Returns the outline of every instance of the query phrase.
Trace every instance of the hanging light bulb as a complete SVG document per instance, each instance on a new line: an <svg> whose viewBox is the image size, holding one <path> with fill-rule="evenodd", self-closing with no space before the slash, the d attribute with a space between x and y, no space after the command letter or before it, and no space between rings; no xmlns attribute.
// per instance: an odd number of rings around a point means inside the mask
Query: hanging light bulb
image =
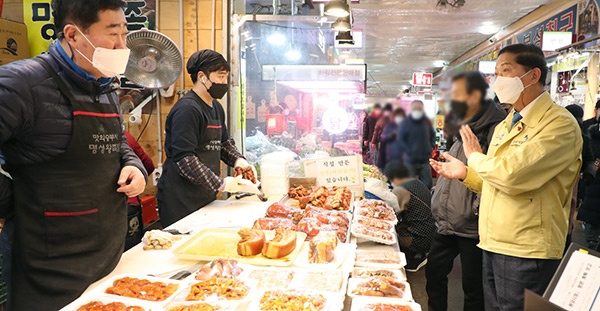
<svg viewBox="0 0 600 311"><path fill-rule="evenodd" d="M338 33L338 34L335 38L338 42L339 45L354 45L354 41L352 35L350 31L342 31Z"/></svg>
<svg viewBox="0 0 600 311"><path fill-rule="evenodd" d="M330 0L325 6L324 10L324 14L327 15L338 17L346 17L350 15L350 9L347 3L343 0Z"/></svg>
<svg viewBox="0 0 600 311"><path fill-rule="evenodd" d="M350 16L346 16L348 17L341 17L336 20L332 25L332 29L336 30L337 31L347 31L351 30Z"/></svg>

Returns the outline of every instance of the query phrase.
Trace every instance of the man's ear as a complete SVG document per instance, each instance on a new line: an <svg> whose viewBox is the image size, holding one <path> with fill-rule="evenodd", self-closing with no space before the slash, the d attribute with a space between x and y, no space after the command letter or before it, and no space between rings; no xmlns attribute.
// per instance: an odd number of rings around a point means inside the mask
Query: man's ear
<svg viewBox="0 0 600 311"><path fill-rule="evenodd" d="M76 43L77 39L76 36L78 32L78 31L75 26L71 24L68 24L64 26L63 31L64 38L69 44L73 44Z"/></svg>
<svg viewBox="0 0 600 311"><path fill-rule="evenodd" d="M531 83L534 84L541 82L540 80L541 76L541 70L538 68L533 68L532 70L531 79L532 79Z"/></svg>

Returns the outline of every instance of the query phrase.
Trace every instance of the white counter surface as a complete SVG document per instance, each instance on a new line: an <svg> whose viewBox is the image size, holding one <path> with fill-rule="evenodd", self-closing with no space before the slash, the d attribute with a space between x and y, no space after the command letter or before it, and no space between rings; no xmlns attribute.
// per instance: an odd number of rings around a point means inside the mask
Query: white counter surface
<svg viewBox="0 0 600 311"><path fill-rule="evenodd" d="M215 201L169 227L168 229L191 230L197 232L203 229L220 227L225 228L251 227L256 219L264 216L267 208L276 198L272 199L267 202L261 202L255 197L250 197L239 200L232 199L225 201ZM124 253L115 270L104 278L89 286L86 293L92 290L105 281L117 275L128 274L154 275L167 278L182 270L187 270L199 262L176 259L172 251L175 247L186 240L191 235L183 235L181 241L176 242L172 249L166 250L155 250L143 251L141 243ZM357 245L359 250L399 251L398 245L388 246L370 242L362 242ZM350 310L350 304L347 298L344 310Z"/></svg>

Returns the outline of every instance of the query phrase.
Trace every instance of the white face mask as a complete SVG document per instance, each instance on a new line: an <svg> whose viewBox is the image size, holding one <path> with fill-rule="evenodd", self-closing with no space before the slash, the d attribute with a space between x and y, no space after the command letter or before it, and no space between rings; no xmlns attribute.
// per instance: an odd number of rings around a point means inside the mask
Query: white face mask
<svg viewBox="0 0 600 311"><path fill-rule="evenodd" d="M108 49L94 46L88 38L76 27L77 29L94 49L92 60L88 58L81 52L77 49L75 49L79 54L89 62L106 77L114 77L124 73L126 69L130 53L130 49L127 48L123 49Z"/></svg>
<svg viewBox="0 0 600 311"><path fill-rule="evenodd" d="M422 119L424 115L423 111L414 110L416 111L411 111L411 115L413 119L418 120Z"/></svg>
<svg viewBox="0 0 600 311"><path fill-rule="evenodd" d="M501 103L514 104L519 98L521 94L525 89L531 85L524 86L521 78L530 73L531 70L526 73L520 77L507 77L497 76L492 88L498 97L498 98Z"/></svg>
<svg viewBox="0 0 600 311"><path fill-rule="evenodd" d="M394 120L396 124L400 124L404 119L403 117L397 116Z"/></svg>

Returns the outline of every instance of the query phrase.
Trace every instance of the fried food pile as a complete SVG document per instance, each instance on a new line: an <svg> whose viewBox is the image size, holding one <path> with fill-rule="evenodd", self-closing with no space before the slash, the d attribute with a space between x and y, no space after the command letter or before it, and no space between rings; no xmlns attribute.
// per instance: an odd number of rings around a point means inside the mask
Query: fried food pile
<svg viewBox="0 0 600 311"><path fill-rule="evenodd" d="M178 284L158 282L152 282L148 280L126 277L113 281L113 286L108 288L105 292L109 294L151 301L162 301L168 298L178 290L179 286Z"/></svg>
<svg viewBox="0 0 600 311"><path fill-rule="evenodd" d="M269 311L275 310L280 311L296 311L300 310L307 311L316 311L323 310L326 302L325 298L321 294L311 295L298 293L279 291L266 291L260 301L260 310Z"/></svg>
<svg viewBox="0 0 600 311"><path fill-rule="evenodd" d="M234 168L233 178L234 177L238 177L236 176L242 175L242 179L245 179L250 181L254 184L258 183L257 182L257 179L252 169L253 168L249 166L244 169L244 168L238 166Z"/></svg>
<svg viewBox="0 0 600 311"><path fill-rule="evenodd" d="M186 298L189 301L199 301L204 300L208 297L213 295L228 300L240 300L244 298L248 295L249 287L244 283L233 279L223 278L215 278L197 283L192 286L190 291Z"/></svg>
<svg viewBox="0 0 600 311"><path fill-rule="evenodd" d="M403 283L391 278L381 277L375 277L359 284L356 289L353 290L353 294L361 296L374 296L378 297L399 298L403 298L405 293L406 285Z"/></svg>
<svg viewBox="0 0 600 311"><path fill-rule="evenodd" d="M145 311L145 309L137 306L127 306L120 302L114 302L106 304L99 301L92 301L78 308L76 311Z"/></svg>

